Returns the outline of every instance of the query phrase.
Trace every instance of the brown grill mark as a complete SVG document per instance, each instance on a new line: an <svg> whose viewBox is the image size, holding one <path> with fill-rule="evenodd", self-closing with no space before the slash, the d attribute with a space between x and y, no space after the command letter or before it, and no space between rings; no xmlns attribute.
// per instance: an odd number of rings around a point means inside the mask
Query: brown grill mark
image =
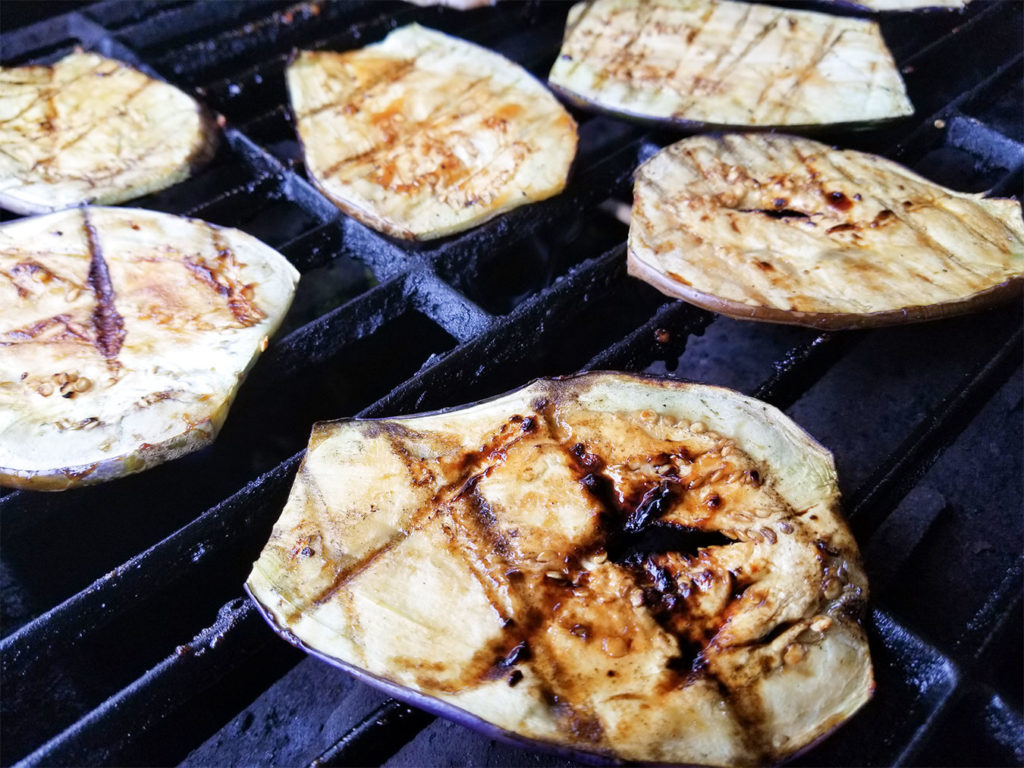
<svg viewBox="0 0 1024 768"><path fill-rule="evenodd" d="M266 315L254 301L254 284L241 284L233 275L238 266L234 252L223 240L220 231L210 225L211 238L217 258L213 263L202 256L187 256L181 262L194 277L224 299L226 305L241 327L250 327L265 319Z"/></svg>
<svg viewBox="0 0 1024 768"><path fill-rule="evenodd" d="M15 342L26 342L35 340L48 330L56 326L61 326L64 330L47 339L47 341L62 342L79 342L91 345L95 344L93 337L87 328L76 322L69 315L61 314L40 321L28 327L7 331L5 335Z"/></svg>
<svg viewBox="0 0 1024 768"><path fill-rule="evenodd" d="M66 150L88 136L95 129L95 124L89 124L79 134L55 149L53 156L47 159L45 162L52 162L62 152ZM156 82L148 79L141 86L124 98L121 106L124 108L140 94ZM109 73L104 73L105 76L112 73L121 67L117 67Z"/></svg>
<svg viewBox="0 0 1024 768"><path fill-rule="evenodd" d="M87 282L96 300L92 321L96 333L94 345L109 362L115 360L123 344L125 338L124 319L117 310L115 304L115 294L107 265L103 257L98 235L89 218L88 212L83 210L83 225L87 240L90 254L90 266Z"/></svg>
<svg viewBox="0 0 1024 768"><path fill-rule="evenodd" d="M57 116L54 99L58 87L54 84L55 73L55 67L47 67L49 78L49 85L41 89L39 95L35 98L20 112L8 119L0 121L0 125L17 120L43 100L47 100L47 133L51 133L54 129L53 122ZM60 87L64 88L78 81L94 74L98 71L101 64L62 84ZM38 86L38 81L17 81L3 80L2 83Z"/></svg>
<svg viewBox="0 0 1024 768"><path fill-rule="evenodd" d="M408 147L417 136L433 131L441 132L445 125L460 117L459 107L478 90L487 86L489 80L482 78L470 82L453 100L442 104L420 121L406 127L395 126L395 118L401 115L401 104L395 102L387 109L370 117L371 124L383 132L383 140L364 152L339 160L323 172L324 178L336 175L343 169L362 162L369 163L375 158L395 147ZM406 194L419 186L417 180L394 187L392 183L397 167L394 160L389 160L376 174L375 183Z"/></svg>
<svg viewBox="0 0 1024 768"><path fill-rule="evenodd" d="M414 66L414 62L406 60L396 60L391 62L375 77L360 86L360 100L365 101L372 97L381 86L386 86L398 81L411 71ZM315 116L323 112L340 107L345 114L354 114L360 112L360 107L353 103L337 100L326 102L319 106L296 116L301 121Z"/></svg>
<svg viewBox="0 0 1024 768"><path fill-rule="evenodd" d="M707 65L695 78L695 82L711 81L718 79L715 75L719 70L723 69L727 72L741 66L744 59L759 45L764 41L771 31L777 27L784 14L780 13L762 27L750 42L730 60L726 59L732 48L727 45L722 45L714 60ZM736 25L737 33L744 28L752 12L753 4L745 9L744 13ZM700 96L696 94L682 109L683 113L692 107Z"/></svg>
<svg viewBox="0 0 1024 768"><path fill-rule="evenodd" d="M782 105L782 116L788 115L791 111L793 106L798 103L796 96L815 73L820 64L828 54L840 41L845 33L845 30L835 35L835 25L825 27L819 49L805 67L801 71L795 82L785 94L779 100Z"/></svg>
<svg viewBox="0 0 1024 768"><path fill-rule="evenodd" d="M80 287L71 281L54 272L45 266L34 261L23 261L14 265L9 272L0 271L0 275L6 277L14 286L20 298L25 298L31 294L30 287L32 283L48 284L55 281L61 283L69 284L71 288L69 301L78 296L73 292Z"/></svg>

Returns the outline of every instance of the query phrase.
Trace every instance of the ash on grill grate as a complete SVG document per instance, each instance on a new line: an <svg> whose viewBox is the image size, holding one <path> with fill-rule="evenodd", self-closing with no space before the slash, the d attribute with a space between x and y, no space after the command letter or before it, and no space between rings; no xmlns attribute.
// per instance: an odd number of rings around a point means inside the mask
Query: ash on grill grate
<svg viewBox="0 0 1024 768"><path fill-rule="evenodd" d="M398 24L416 20L499 50L542 77L556 54L569 2L508 2L466 13L394 2L230 2L107 0L16 29L4 0L4 63L50 61L78 44L126 59L194 93L226 118L225 140L215 161L192 179L136 203L242 228L280 248L304 274L296 307L247 382L217 443L199 454L122 481L63 495L0 494L0 609L0 763L247 764L567 764L566 760L523 753L406 708L279 642L240 595L241 584L281 508L313 419L401 414L466 403L514 388L537 376L600 368L654 371L754 392L785 409L835 452L843 488L876 590L870 629L878 676L877 698L841 731L797 761L803 764L1018 764L1023 761L1020 595L1024 447L1020 302L978 315L912 327L837 334L732 321L671 300L624 274L624 227L598 208L609 195L628 200L631 173L639 162L677 137L580 112L580 154L565 194L440 242L416 245L387 239L340 214L305 180L283 87L283 67L293 47L345 49L378 40ZM875 131L825 136L828 141L893 157L952 187L1020 195L1024 160L1024 6L976 0L963 12L885 14L881 23L919 111L916 118Z"/></svg>

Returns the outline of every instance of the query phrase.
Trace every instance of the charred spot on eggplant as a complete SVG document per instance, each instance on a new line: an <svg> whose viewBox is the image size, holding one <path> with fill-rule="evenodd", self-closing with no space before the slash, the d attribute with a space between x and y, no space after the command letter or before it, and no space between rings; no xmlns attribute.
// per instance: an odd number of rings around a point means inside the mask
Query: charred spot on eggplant
<svg viewBox="0 0 1024 768"><path fill-rule="evenodd" d="M780 760L830 730L865 702L872 690L871 665L858 616L867 587L855 544L840 515L832 457L777 410L728 390L618 374L590 374L540 382L493 400L447 412L376 422L352 420L318 424L285 510L247 583L261 610L285 637L358 674L397 685L421 706L546 745L617 759L709 765L750 764ZM321 540L313 557L295 557L296 541ZM817 642L804 646L796 638L810 632Z"/></svg>

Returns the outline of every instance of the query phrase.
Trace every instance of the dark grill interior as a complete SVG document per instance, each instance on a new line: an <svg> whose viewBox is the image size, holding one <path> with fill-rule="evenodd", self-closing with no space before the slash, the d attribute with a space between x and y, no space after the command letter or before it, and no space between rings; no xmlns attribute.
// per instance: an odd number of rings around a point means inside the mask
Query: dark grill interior
<svg viewBox="0 0 1024 768"><path fill-rule="evenodd" d="M342 215L307 183L284 92L283 69L293 47L352 48L378 40L394 27L414 20L494 48L544 78L557 52L568 3L514 1L466 13L387 2L152 2L109 0L90 5L4 3L3 63L50 63L77 45L120 58L188 90L226 118L225 140L215 160L192 180L130 204L193 216L248 231L285 253L305 275L286 325L249 377L216 444L200 453L108 485L59 494L0 491L2 764L195 764L568 765L566 760L504 746L389 699L277 639L242 595L241 586L283 504L314 419L403 414L470 402L520 386L535 377L592 369L649 371L737 388L779 405L835 453L846 505L873 581L869 626L877 677L876 698L845 727L795 762L808 765L1015 765L1024 762L1022 639L1022 301L981 314L908 327L840 333L731 321L673 301L624 274L625 228L600 204L610 198L629 201L633 168L678 135L580 113L580 153L566 193L443 241L414 246L383 237ZM917 117L879 130L823 136L829 142L884 153L953 188L1020 196L1024 163L1024 5L976 0L964 11L884 15L882 29L905 76Z"/></svg>

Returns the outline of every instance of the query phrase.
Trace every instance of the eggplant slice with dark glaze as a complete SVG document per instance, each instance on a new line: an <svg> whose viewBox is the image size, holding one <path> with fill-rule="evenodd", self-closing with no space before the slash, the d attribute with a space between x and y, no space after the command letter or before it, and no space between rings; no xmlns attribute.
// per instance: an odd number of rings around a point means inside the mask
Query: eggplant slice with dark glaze
<svg viewBox="0 0 1024 768"><path fill-rule="evenodd" d="M517 743L616 760L713 765L754 764L782 760L843 722L870 698L874 680L861 619L868 588L855 543L841 516L832 456L775 408L726 389L605 372L542 381L496 399L446 412L377 421L346 420L317 424L286 506L246 585L266 617L286 639L411 702Z"/></svg>

